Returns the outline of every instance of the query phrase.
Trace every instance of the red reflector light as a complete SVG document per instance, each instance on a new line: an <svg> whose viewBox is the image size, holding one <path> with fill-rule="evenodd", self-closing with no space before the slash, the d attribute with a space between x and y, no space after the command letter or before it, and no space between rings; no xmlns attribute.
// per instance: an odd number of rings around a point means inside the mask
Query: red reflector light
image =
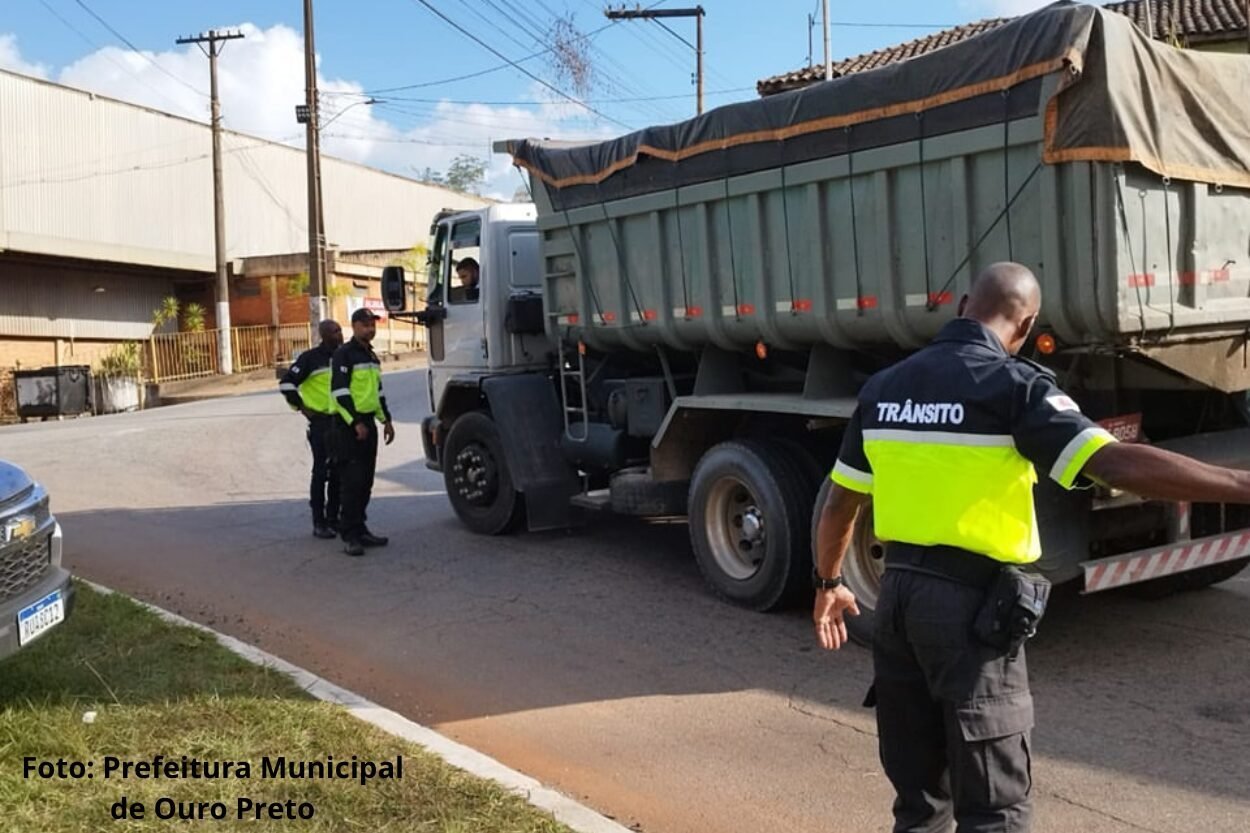
<svg viewBox="0 0 1250 833"><path fill-rule="evenodd" d="M1036 338L1036 346L1039 352L1044 355L1051 355L1056 351L1057 345L1055 338L1048 333L1043 333Z"/></svg>

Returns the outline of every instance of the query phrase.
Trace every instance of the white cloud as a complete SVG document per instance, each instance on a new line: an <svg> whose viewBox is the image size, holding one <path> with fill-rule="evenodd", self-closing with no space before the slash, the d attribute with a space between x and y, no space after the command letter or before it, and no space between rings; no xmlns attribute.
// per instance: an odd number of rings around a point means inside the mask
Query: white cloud
<svg viewBox="0 0 1250 833"><path fill-rule="evenodd" d="M325 76L319 69L318 84L322 94L322 150L328 154L414 177L427 168L444 172L456 155L468 153L488 160L484 194L508 200L521 182L507 157L491 152L491 141L519 137L606 138L619 131L590 123L573 103L548 100L550 94L536 86L525 99L536 101L534 107L416 103L389 99L370 106L359 82ZM266 30L245 23L239 27L246 38L228 42L218 64L223 122L227 128L301 146L305 129L295 121L294 106L304 101L303 47L301 34L280 23ZM63 68L55 77L61 83L203 121L209 120L208 61L197 46L187 46L154 53L105 47ZM12 35L0 36L0 66L24 65ZM33 67L48 76L47 68Z"/></svg>
<svg viewBox="0 0 1250 833"><path fill-rule="evenodd" d="M45 65L29 63L22 58L16 36L12 34L0 34L0 68L9 70L26 75L42 78L46 78L48 74L48 69Z"/></svg>

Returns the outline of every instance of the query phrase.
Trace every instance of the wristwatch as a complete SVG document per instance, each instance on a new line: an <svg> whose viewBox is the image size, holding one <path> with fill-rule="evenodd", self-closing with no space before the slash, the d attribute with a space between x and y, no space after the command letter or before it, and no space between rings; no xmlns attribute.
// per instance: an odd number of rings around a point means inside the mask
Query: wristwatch
<svg viewBox="0 0 1250 833"><path fill-rule="evenodd" d="M814 567L812 577L813 587L818 590L831 590L844 585L841 575L830 578L823 578Z"/></svg>

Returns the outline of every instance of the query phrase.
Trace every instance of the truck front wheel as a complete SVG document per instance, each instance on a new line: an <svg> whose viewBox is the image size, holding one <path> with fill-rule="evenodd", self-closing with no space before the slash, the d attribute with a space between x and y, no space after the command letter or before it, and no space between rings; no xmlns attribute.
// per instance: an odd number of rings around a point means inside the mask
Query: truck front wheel
<svg viewBox="0 0 1250 833"><path fill-rule="evenodd" d="M868 504L861 512L842 566L842 575L846 585L856 597L860 615L845 617L848 634L854 641L865 646L871 646L875 624L875 612L878 606L882 579L885 567L884 544L875 537L871 504ZM815 564L816 552L816 532L822 508L833 485L833 481L826 477L819 493L811 520L812 559Z"/></svg>
<svg viewBox="0 0 1250 833"><path fill-rule="evenodd" d="M461 415L452 425L442 455L444 479L450 502L458 517L468 528L480 534L497 535L512 531L518 526L523 516L523 498L514 486L497 428L489 415L479 410Z"/></svg>
<svg viewBox="0 0 1250 833"><path fill-rule="evenodd" d="M772 610L798 598L810 584L808 513L813 499L808 478L787 450L768 443L748 440L720 443L704 455L694 471L689 496L689 527L695 558L705 578L718 595L738 605L761 611Z"/></svg>

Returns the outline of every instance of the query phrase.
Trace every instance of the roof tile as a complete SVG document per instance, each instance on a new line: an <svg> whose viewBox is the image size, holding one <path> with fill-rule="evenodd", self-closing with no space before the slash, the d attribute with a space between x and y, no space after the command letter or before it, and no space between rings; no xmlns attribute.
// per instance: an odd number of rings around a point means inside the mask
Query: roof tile
<svg viewBox="0 0 1250 833"><path fill-rule="evenodd" d="M1244 35L1246 28L1244 0L1154 0L1151 4L1155 36L1160 39L1176 38L1200 40L1229 38ZM835 77L869 70L931 52L997 28L1011 18L992 18L936 32L908 42L834 62L832 68ZM824 65L815 65L761 80L756 84L759 95L770 95L816 83L824 79ZM1141 0L1107 3L1106 9L1128 16L1140 27L1146 28L1145 3Z"/></svg>

